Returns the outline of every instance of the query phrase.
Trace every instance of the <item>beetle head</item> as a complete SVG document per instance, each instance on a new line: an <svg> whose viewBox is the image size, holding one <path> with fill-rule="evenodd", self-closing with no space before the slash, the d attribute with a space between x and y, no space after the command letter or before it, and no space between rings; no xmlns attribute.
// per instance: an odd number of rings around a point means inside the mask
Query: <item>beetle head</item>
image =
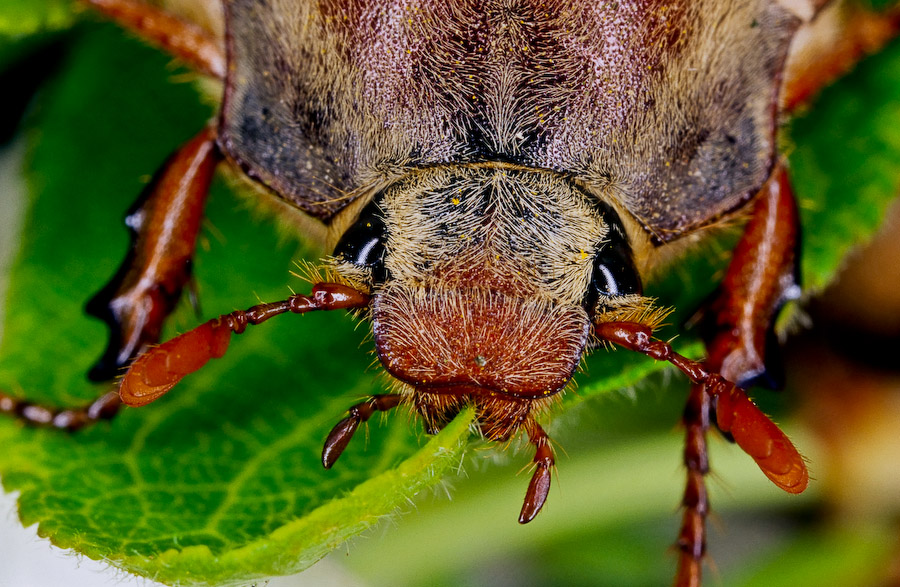
<svg viewBox="0 0 900 587"><path fill-rule="evenodd" d="M539 398L559 392L570 380L590 337L592 320L599 314L640 298L640 282L632 261L627 237L616 212L569 181L552 173L488 164L422 170L384 189L363 209L357 222L347 231L335 250L336 270L349 280L363 285L373 293L372 314L376 348L382 364L398 380L429 392L461 394L472 388L519 398Z"/></svg>

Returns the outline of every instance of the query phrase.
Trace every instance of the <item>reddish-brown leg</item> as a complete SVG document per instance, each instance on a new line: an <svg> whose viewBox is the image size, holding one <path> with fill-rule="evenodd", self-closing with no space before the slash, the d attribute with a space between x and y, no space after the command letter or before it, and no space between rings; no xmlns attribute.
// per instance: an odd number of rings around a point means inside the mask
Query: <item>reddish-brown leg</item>
<svg viewBox="0 0 900 587"><path fill-rule="evenodd" d="M366 422L376 412L388 411L402 403L403 397L398 394L380 394L371 396L364 401L351 407L348 411L349 415L340 421L330 432L324 444L322 455L322 464L327 469L331 468L344 451L360 424Z"/></svg>
<svg viewBox="0 0 900 587"><path fill-rule="evenodd" d="M795 277L795 254L798 232L797 211L785 171L779 168L758 198L751 219L735 252L719 294L710 306L712 333L708 345L709 358L702 364L684 359L664 343L649 340L649 329L640 333L634 324L627 334L611 324L598 324L596 330L600 337L662 360L672 361L694 381L683 416L686 433L684 460L687 471L686 488L682 503L684 511L678 542L680 557L674 584L679 587L700 586L705 545L705 520L710 508L704 479L709 470L706 435L714 402L719 428L732 435L741 447L753 457L766 475L787 492L801 492L809 479L802 459L780 430L756 409L743 392L729 381L748 382L765 374L765 346L774 316L782 304L799 293Z"/></svg>
<svg viewBox="0 0 900 587"><path fill-rule="evenodd" d="M745 386L765 375L766 342L771 338L771 328L774 317L785 302L800 296L796 267L799 230L799 219L795 201L786 171L779 167L756 199L751 218L740 241L734 251L732 259L717 296L708 308L706 321L708 358L705 362L709 369L740 385Z"/></svg>
<svg viewBox="0 0 900 587"><path fill-rule="evenodd" d="M92 380L109 380L144 347L158 341L163 320L172 310L190 276L190 263L203 214L203 209L214 169L220 157L215 144L215 129L206 128L175 153L158 173L125 219L133 235L132 248L113 280L88 303L88 311L110 324L111 336L107 350L91 373ZM10 413L33 425L49 426L73 431L102 419L112 418L118 411L121 402L116 392L109 392L85 407L69 409L54 409L19 400L0 392L0 412Z"/></svg>
<svg viewBox="0 0 900 587"><path fill-rule="evenodd" d="M117 392L109 392L88 405L81 408L63 409L53 409L16 399L0 392L0 413L6 413L35 426L50 427L70 431L74 431L103 419L111 419L118 412L121 402Z"/></svg>
<svg viewBox="0 0 900 587"><path fill-rule="evenodd" d="M833 8L827 8L817 15L810 27L810 34L802 34L795 41L796 47L787 68L781 102L783 109L789 112L808 102L823 88L851 70L863 58L878 51L900 32L900 7L874 10L867 3L831 2ZM819 8L828 3L821 1Z"/></svg>
<svg viewBox="0 0 900 587"><path fill-rule="evenodd" d="M200 72L223 80L226 72L226 61L223 49L216 40L208 32L194 24L180 19L144 2L136 0L81 0L120 25L185 62L192 68Z"/></svg>
<svg viewBox="0 0 900 587"><path fill-rule="evenodd" d="M190 275L195 245L203 217L203 211L215 167L221 157L215 144L216 132L214 128L206 128L176 152L159 171L126 218L126 223L132 233L132 246L120 269L108 285L88 303L87 311L109 323L111 333L110 341L106 351L92 371L91 378L98 381L110 379L135 356L150 344L158 342L164 320L173 310Z"/></svg>
<svg viewBox="0 0 900 587"><path fill-rule="evenodd" d="M551 483L551 472L555 462L549 439L542 427L530 418L526 426L531 444L535 447L535 455L533 461L536 467L528 487L519 518L519 523L524 524L533 520L542 508L548 496Z"/></svg>
<svg viewBox="0 0 900 587"><path fill-rule="evenodd" d="M313 286L311 295L295 294L282 301L260 304L243 311L236 311L209 321L179 336L149 350L136 359L120 382L119 395L124 404L135 407L143 406L157 399L169 391L184 377L200 369L211 359L223 356L229 346L232 333L240 334L250 325L257 325L277 315L288 313L303 314L311 311L348 309L366 306L370 299L368 295L341 284L331 283L318 283Z"/></svg>
<svg viewBox="0 0 900 587"><path fill-rule="evenodd" d="M711 397L705 392L703 384L692 384L683 415L686 437L683 459L687 472L685 491L682 501L683 513L682 522L677 542L680 555L674 583L675 587L699 587L702 575L702 564L706 549L705 522L710 508L705 482L705 477L709 471L706 437L710 419Z"/></svg>
<svg viewBox="0 0 900 587"><path fill-rule="evenodd" d="M720 373L726 380L745 385L766 375L765 350L774 317L784 302L799 295L796 273L796 254L799 223L795 202L785 170L779 167L757 198L751 219L737 247L717 296L708 309L708 358L703 364L708 371ZM692 386L683 417L686 434L684 461L687 471L686 486L682 504L684 511L678 542L680 557L674 584L679 587L695 586L701 583L703 557L706 549L705 520L710 508L704 477L709 471L706 437L714 402L704 383L696 383Z"/></svg>
<svg viewBox="0 0 900 587"><path fill-rule="evenodd" d="M213 170L220 157L215 144L215 129L207 128L175 153L158 173L127 217L126 222L133 233L132 249L116 276L89 304L89 312L107 321L111 328L111 341L104 356L92 371L91 378L97 380L109 379L146 345L158 341L162 321L171 311L190 275L190 263ZM142 2L131 0L82 0L95 9L201 72L221 79L225 78L225 55L219 44L207 31ZM72 409L53 409L20 400L0 392L0 412L9 413L33 425L75 430L99 420L113 418L121 404L118 393L109 392L85 407Z"/></svg>

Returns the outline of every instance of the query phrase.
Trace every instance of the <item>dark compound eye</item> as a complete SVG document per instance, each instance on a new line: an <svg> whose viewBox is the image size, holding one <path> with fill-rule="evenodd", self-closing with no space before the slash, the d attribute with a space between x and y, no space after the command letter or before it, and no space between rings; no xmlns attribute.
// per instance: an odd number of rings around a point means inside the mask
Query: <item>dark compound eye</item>
<svg viewBox="0 0 900 587"><path fill-rule="evenodd" d="M388 278L385 263L386 249L385 245L387 233L382 211L377 200L374 200L363 208L357 220L343 235L334 250L334 256L357 266L371 269L373 281L377 283L383 283Z"/></svg>
<svg viewBox="0 0 900 587"><path fill-rule="evenodd" d="M585 307L591 312L595 310L598 305L604 306L604 298L609 298L632 294L640 294L642 290L642 283L632 260L631 250L624 230L614 212L610 209L604 216L610 228L606 238L593 262L591 281L585 299Z"/></svg>
<svg viewBox="0 0 900 587"><path fill-rule="evenodd" d="M600 295L609 297L630 294L639 294L641 290L641 284L635 268L630 256L630 250L625 243L610 242L605 245L594 261L591 287Z"/></svg>

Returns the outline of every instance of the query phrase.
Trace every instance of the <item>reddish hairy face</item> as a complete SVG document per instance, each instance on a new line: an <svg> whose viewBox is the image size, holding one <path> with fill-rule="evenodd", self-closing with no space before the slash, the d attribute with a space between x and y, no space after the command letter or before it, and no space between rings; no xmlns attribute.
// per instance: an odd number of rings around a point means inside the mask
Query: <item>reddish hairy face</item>
<svg viewBox="0 0 900 587"><path fill-rule="evenodd" d="M561 390L569 381L588 339L590 324L586 311L579 307L564 306L487 289L479 284L472 287L444 288L415 288L399 285L386 287L376 295L373 309L375 321L375 341L381 361L393 376L418 388L439 393L461 393L466 385L522 398L547 396Z"/></svg>

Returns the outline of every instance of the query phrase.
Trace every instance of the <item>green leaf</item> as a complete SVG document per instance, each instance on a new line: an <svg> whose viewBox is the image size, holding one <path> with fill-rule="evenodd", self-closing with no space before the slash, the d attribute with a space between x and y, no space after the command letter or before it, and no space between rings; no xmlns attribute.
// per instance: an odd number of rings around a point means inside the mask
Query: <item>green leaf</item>
<svg viewBox="0 0 900 587"><path fill-rule="evenodd" d="M884 584L886 576L885 570L892 565L892 548L896 543L895 531L886 525L874 525L868 522L858 523L843 529L833 528L814 533L810 532L802 534L787 545L767 564L757 566L747 573L746 581L737 580L734 584L744 587L785 587L801 585L828 585L832 587L848 587Z"/></svg>
<svg viewBox="0 0 900 587"><path fill-rule="evenodd" d="M491 584L486 578L502 571L513 585L518 577L526 585L612 585L618 587L669 584L675 567L671 549L680 521L675 513L684 472L680 470L673 450L681 438L672 425L682 402L678 397L659 398L659 409L648 405L616 407L606 398L597 398L589 415L582 405L577 416L562 415L554 437L567 451L558 460L559 473L543 513L525 528L518 526L507 504L519 495L521 480L513 474L519 468L515 462L454 481L459 487L453 500L424 503L398 530L355 550L347 565L372 585L439 586ZM713 440L710 447L718 481L709 483L717 521L712 531L711 560L721 565L718 547L724 538L716 529L737 512L757 512L763 508L810 503L815 497L815 488L798 498L787 498L753 467L747 467L747 457L737 447ZM431 536L440 536L441 556L431 556L417 547ZM623 428L613 421L632 411L634 420ZM594 448L584 445L575 436L593 436ZM729 585L733 568L720 569ZM404 565L393 564L399 552L404 554ZM737 547L746 552L757 545L743 544ZM612 435L603 429L611 426L618 429ZM476 469L479 464L469 461L467 469Z"/></svg>
<svg viewBox="0 0 900 587"><path fill-rule="evenodd" d="M900 4L897 0L858 0L869 6L874 9L879 10L886 10L895 7Z"/></svg>
<svg viewBox="0 0 900 587"><path fill-rule="evenodd" d="M341 313L282 317L237 337L227 357L210 365L159 402L74 435L26 428L10 420L0 420L0 473L6 490L19 490L22 523L39 523L39 532L56 544L172 584L222 584L303 569L345 539L393 512L460 462L473 414L465 413L439 435L426 441L405 416L393 415L386 425L372 424L367 441L356 439L332 471L322 471L318 458L326 432L359 397L381 390L382 383L372 370L364 331ZM29 211L8 293L0 360L0 388L52 405L80 405L108 389L87 383L84 374L105 345L105 326L83 315L83 305L113 274L128 243L121 219L147 177L169 152L199 130L211 114L182 75L165 69L169 59L126 39L112 27L92 28L74 44L62 74L47 91L33 119ZM850 180L830 176L838 162L827 159L836 140L817 126L838 126L845 113L839 105L817 109L792 128L797 145L791 169L804 208L804 275L816 288L830 280L847 250L873 233L897 184L886 181L896 154L896 137L879 138L880 146L894 148L893 155L877 154L874 176L857 170ZM211 197L208 226L195 265L203 317L275 299L307 286L287 274L294 260L306 253L219 184ZM679 309L664 336L672 335L714 286L727 257L712 248L674 266L650 292ZM571 410L582 400L635 384L664 366L630 353L598 351L587 361L579 390L564 399ZM854 94L856 86L896 96L897 82L877 82L883 67L899 68L893 63L863 66L868 76L840 90L834 101L861 102L843 130L889 135L886 122L870 123L862 114L891 110L888 97L876 108ZM186 306L173 317L169 334L190 328L199 321ZM866 148L852 143L862 154L844 158L867 166ZM657 444L629 459L638 462L657 454ZM516 477L508 482L521 496L528 481ZM686 338L680 348L698 355L697 342ZM509 516L514 520L519 498L508 498Z"/></svg>

